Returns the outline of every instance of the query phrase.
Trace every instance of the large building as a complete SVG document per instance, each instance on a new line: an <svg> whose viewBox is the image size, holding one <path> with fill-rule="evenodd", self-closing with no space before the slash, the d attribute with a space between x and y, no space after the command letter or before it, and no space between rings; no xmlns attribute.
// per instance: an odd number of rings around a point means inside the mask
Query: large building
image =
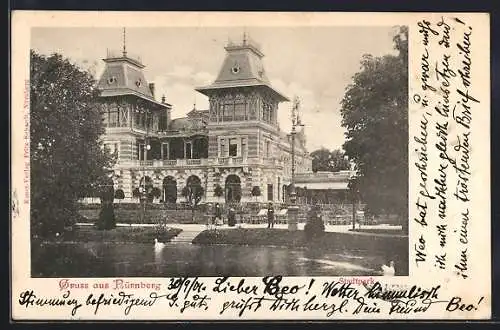
<svg viewBox="0 0 500 330"><path fill-rule="evenodd" d="M244 36L240 43L229 42L225 48L225 55L218 76L211 85L200 87L195 90L209 98L209 109L203 110L194 108L183 118L171 118L172 105L166 102L164 96L160 102L156 100L154 84L148 83L143 72L144 64L139 60L128 56L125 50L119 55L107 54L104 71L98 83L101 94L103 116L106 132L103 137L104 143L118 156L113 178L115 189L122 189L128 201L135 201L134 191L147 183L161 190L160 200L172 202L181 201L181 191L188 183L199 182L205 190L204 201L234 202L261 201L285 202L288 197L287 188L291 181L291 134L281 130L278 123L278 103L290 101L287 97L271 86L262 62L264 55L259 45ZM295 136L296 173L311 173L312 161L305 147L305 136L302 128ZM252 196L252 189L256 186L260 187L261 196ZM222 196L216 196L215 190L222 192Z"/></svg>

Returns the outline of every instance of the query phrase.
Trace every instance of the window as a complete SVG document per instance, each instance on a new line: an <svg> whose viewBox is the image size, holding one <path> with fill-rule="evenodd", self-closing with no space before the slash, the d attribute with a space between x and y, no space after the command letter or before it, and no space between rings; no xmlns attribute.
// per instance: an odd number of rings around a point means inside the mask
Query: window
<svg viewBox="0 0 500 330"><path fill-rule="evenodd" d="M192 146L191 142L186 142L185 145L185 156L186 154L185 158L187 159L191 159L192 157Z"/></svg>
<svg viewBox="0 0 500 330"><path fill-rule="evenodd" d="M144 144L138 144L138 148L137 149L138 153L137 158L139 160L144 160Z"/></svg>
<svg viewBox="0 0 500 330"><path fill-rule="evenodd" d="M246 138L242 138L241 143L242 148L241 152L241 156L243 157L247 157L247 140Z"/></svg>
<svg viewBox="0 0 500 330"><path fill-rule="evenodd" d="M160 115L159 124L159 129L160 131L164 131L168 129L168 115L167 113L163 113Z"/></svg>
<svg viewBox="0 0 500 330"><path fill-rule="evenodd" d="M223 121L229 121L233 120L234 112L234 104L231 102L229 102L222 105L222 117Z"/></svg>
<svg viewBox="0 0 500 330"><path fill-rule="evenodd" d="M109 110L109 127L115 127L119 126L118 117L118 109L114 108Z"/></svg>
<svg viewBox="0 0 500 330"><path fill-rule="evenodd" d="M239 121L245 120L245 103L243 102L239 102L234 104L234 120Z"/></svg>
<svg viewBox="0 0 500 330"><path fill-rule="evenodd" d="M133 121L134 127L138 127L140 122L140 114L139 112L135 112L133 117L134 119Z"/></svg>
<svg viewBox="0 0 500 330"><path fill-rule="evenodd" d="M267 140L265 143L265 149L266 157L269 158L270 156L270 141Z"/></svg>
<svg viewBox="0 0 500 330"><path fill-rule="evenodd" d="M238 155L238 148L237 139L233 138L231 139L229 139L229 156L232 157L237 157Z"/></svg>
<svg viewBox="0 0 500 330"><path fill-rule="evenodd" d="M102 109L102 115L103 123L105 127L116 127L120 126L120 121L118 108L116 107L111 106L107 107L104 106Z"/></svg>
<svg viewBox="0 0 500 330"><path fill-rule="evenodd" d="M273 201L273 184L268 184L267 187L267 191L268 201Z"/></svg>
<svg viewBox="0 0 500 330"><path fill-rule="evenodd" d="M147 121L146 125L147 123L147 129L152 130L153 128L153 114L146 114Z"/></svg>
<svg viewBox="0 0 500 330"><path fill-rule="evenodd" d="M219 157L224 157L225 155L225 141L224 139L220 139L219 150Z"/></svg>
<svg viewBox="0 0 500 330"><path fill-rule="evenodd" d="M270 106L266 103L264 103L263 106L263 121L268 122L269 122L270 112Z"/></svg>
<svg viewBox="0 0 500 330"><path fill-rule="evenodd" d="M165 159L169 159L169 144L167 143L162 143L162 151L164 161Z"/></svg>
<svg viewBox="0 0 500 330"><path fill-rule="evenodd" d="M118 156L119 150L119 145L118 143L114 143L114 146L113 153L116 153Z"/></svg>
<svg viewBox="0 0 500 330"><path fill-rule="evenodd" d="M279 189L281 186L281 181L279 176L277 179L277 188L278 186L277 193L277 199L280 200L280 189Z"/></svg>

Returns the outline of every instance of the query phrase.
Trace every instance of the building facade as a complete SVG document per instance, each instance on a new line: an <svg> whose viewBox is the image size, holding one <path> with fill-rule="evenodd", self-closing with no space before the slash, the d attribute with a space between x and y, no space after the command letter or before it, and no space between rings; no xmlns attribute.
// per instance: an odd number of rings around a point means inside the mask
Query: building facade
<svg viewBox="0 0 500 330"><path fill-rule="evenodd" d="M205 191L204 200L208 202L240 202L259 201L286 202L288 197L287 188L291 182L292 149L290 133L282 131L278 124L278 105L282 102L289 102L288 98L271 86L262 62L263 54L259 46L246 37L239 43L229 43L225 48L225 56L218 75L211 85L200 87L195 90L209 98L209 109L203 110L194 108L184 118L171 118L172 105L163 98L160 102L156 101L154 85L146 82L141 61L128 56L125 50L118 56L109 53L105 60L105 69L97 84L101 94L101 109L106 132L102 141L117 157L113 178L115 189L122 189L127 201L138 201L133 192L146 185L159 188L161 192L160 201L182 202L181 191L190 182L200 183ZM302 128L295 136L295 170L297 174L312 173L312 161L305 147L305 134ZM255 185L260 188L260 196L252 196Z"/></svg>

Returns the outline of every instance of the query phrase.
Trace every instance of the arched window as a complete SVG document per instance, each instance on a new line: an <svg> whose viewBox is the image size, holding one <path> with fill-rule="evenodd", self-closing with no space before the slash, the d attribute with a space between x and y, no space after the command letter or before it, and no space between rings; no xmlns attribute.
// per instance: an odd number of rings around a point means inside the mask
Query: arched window
<svg viewBox="0 0 500 330"><path fill-rule="evenodd" d="M177 183L174 177L170 176L168 176L164 178L163 183L162 198L164 202L169 203L176 203L177 197Z"/></svg>

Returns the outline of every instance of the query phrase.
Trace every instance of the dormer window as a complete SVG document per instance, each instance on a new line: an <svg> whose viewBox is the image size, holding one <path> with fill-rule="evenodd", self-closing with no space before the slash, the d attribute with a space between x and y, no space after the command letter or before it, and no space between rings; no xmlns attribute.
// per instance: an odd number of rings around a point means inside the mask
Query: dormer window
<svg viewBox="0 0 500 330"><path fill-rule="evenodd" d="M240 67L238 63L234 63L234 64L231 69L231 72L234 74L238 74L240 71Z"/></svg>
<svg viewBox="0 0 500 330"><path fill-rule="evenodd" d="M142 81L143 80L139 79L136 81L136 85L137 87L141 87L142 83Z"/></svg>
<svg viewBox="0 0 500 330"><path fill-rule="evenodd" d="M115 76L112 76L107 79L107 83L111 85L112 84L116 83L117 80Z"/></svg>

